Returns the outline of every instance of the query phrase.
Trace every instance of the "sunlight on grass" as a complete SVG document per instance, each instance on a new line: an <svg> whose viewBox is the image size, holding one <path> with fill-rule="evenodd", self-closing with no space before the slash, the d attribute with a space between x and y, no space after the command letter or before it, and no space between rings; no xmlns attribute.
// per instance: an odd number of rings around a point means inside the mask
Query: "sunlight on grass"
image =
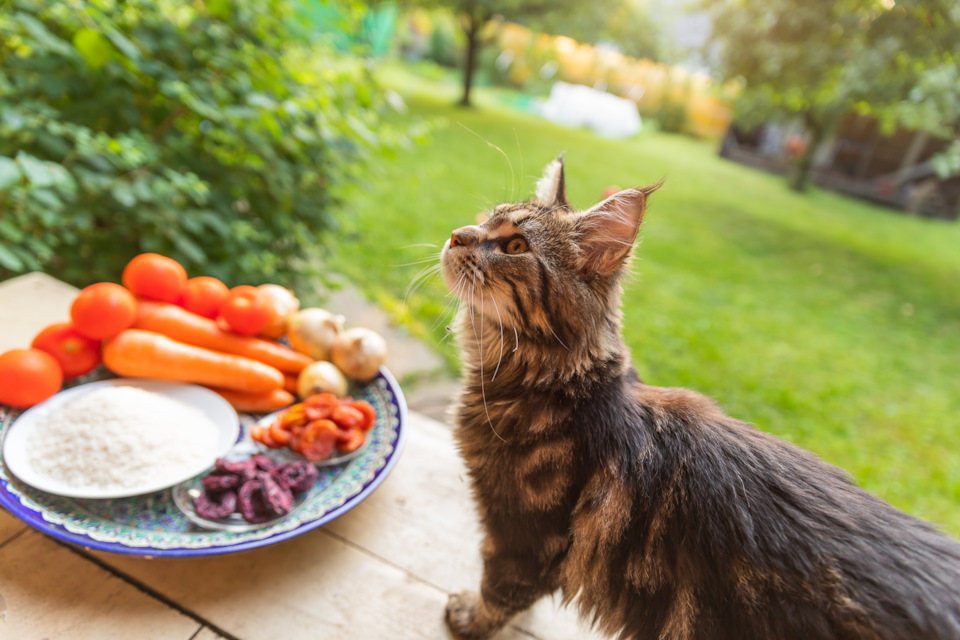
<svg viewBox="0 0 960 640"><path fill-rule="evenodd" d="M667 183L651 200L624 300L624 333L642 377L650 384L690 387L714 397L728 413L811 450L851 472L861 485L900 507L960 535L960 273L960 224L918 219L817 189L801 196L788 190L783 179L718 159L712 145L677 136L649 132L627 141L603 140L585 131L563 129L533 116L502 108L497 93L479 92L481 108L467 111L453 106L457 85L401 72L386 78L409 101L410 117L432 118L437 126L432 140L378 167L363 190L356 193L343 220L343 240L333 264L372 296L405 303L406 321L455 363L456 354L446 335L448 295L438 276L404 300L404 294L419 270L432 264L451 229L474 222L476 215L497 202L526 199L546 162L566 151L568 192L576 207L592 206L607 185L645 185L664 177Z"/></svg>

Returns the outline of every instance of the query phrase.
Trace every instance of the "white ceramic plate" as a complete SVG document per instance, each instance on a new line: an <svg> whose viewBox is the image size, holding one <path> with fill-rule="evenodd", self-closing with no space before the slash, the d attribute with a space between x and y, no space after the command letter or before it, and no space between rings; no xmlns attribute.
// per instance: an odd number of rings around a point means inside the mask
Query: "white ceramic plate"
<svg viewBox="0 0 960 640"><path fill-rule="evenodd" d="M156 380L118 378L80 385L61 392L46 401L31 408L20 415L7 430L2 449L3 460L10 472L26 484L45 492L68 497L94 499L108 499L135 496L155 492L180 483L202 472L213 465L217 457L225 455L237 441L240 430L239 419L235 410L218 394L197 385ZM35 469L28 454L28 442L31 429L66 402L81 395L106 386L129 386L161 394L202 411L216 424L219 430L217 448L207 461L160 485L152 484L117 490L106 490L90 487L75 487L56 480Z"/></svg>

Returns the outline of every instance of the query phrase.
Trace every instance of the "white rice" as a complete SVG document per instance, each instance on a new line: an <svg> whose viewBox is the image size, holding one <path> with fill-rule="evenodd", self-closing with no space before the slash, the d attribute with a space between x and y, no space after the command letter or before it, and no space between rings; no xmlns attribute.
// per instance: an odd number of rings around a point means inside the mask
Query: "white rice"
<svg viewBox="0 0 960 640"><path fill-rule="evenodd" d="M219 429L203 412L164 395L128 386L108 386L87 393L66 403L36 425L28 441L28 455L34 468L52 479L72 487L108 491L169 486L212 463L217 451Z"/></svg>

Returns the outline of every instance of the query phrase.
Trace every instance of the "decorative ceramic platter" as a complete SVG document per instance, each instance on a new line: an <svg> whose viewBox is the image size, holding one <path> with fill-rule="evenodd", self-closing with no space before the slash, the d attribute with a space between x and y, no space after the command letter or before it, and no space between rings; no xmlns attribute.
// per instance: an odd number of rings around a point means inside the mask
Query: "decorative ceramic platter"
<svg viewBox="0 0 960 640"><path fill-rule="evenodd" d="M406 404L398 383L384 367L371 382L350 389L352 397L368 401L377 411L377 420L360 455L340 465L318 468L320 478L293 511L270 526L248 531L223 531L203 529L195 525L175 504L171 489L134 497L101 500L70 498L43 492L23 483L10 473L5 464L0 466L0 505L32 527L63 541L92 549L133 555L175 557L213 555L252 549L289 539L330 522L360 503L386 478L398 459L406 438ZM0 405L0 435L4 436L20 412ZM237 447L252 447L248 432L255 420L255 416L241 415L242 438Z"/></svg>

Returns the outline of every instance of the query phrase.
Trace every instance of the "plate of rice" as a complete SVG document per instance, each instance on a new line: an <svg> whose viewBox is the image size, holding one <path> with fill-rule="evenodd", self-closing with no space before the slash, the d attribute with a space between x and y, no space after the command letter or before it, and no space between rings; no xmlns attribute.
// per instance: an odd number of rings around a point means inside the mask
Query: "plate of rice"
<svg viewBox="0 0 960 640"><path fill-rule="evenodd" d="M3 459L9 471L25 484L48 493L72 498L105 499L139 496L163 490L186 480L209 468L235 445L240 433L239 417L234 409L216 393L196 385L156 380L119 378L88 383L64 391L23 413L10 426L3 442Z"/></svg>

